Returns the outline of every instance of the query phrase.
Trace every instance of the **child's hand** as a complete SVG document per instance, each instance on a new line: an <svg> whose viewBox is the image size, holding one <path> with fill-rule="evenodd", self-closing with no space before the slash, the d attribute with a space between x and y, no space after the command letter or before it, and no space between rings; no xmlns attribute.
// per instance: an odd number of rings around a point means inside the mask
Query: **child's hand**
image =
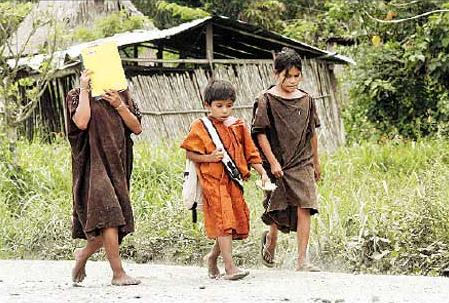
<svg viewBox="0 0 449 303"><path fill-rule="evenodd" d="M274 162L276 163L271 164L271 171L274 176L278 178L282 177L284 174L280 165L278 161Z"/></svg>
<svg viewBox="0 0 449 303"><path fill-rule="evenodd" d="M115 90L108 90L110 89L106 90L104 95L102 95L102 99L106 101L113 107L117 109L119 107L123 104L124 104L122 99L119 93Z"/></svg>
<svg viewBox="0 0 449 303"><path fill-rule="evenodd" d="M223 159L224 155L224 153L221 149L217 149L212 152L212 153L208 155L209 157L209 161L207 162L219 162Z"/></svg>
<svg viewBox="0 0 449 303"><path fill-rule="evenodd" d="M270 180L266 172L264 170L261 175L261 179L262 187L265 187L266 184L270 182Z"/></svg>
<svg viewBox="0 0 449 303"><path fill-rule="evenodd" d="M91 76L93 72L91 70L87 69L86 69L82 71L80 77L80 87L84 89L90 89L90 86Z"/></svg>

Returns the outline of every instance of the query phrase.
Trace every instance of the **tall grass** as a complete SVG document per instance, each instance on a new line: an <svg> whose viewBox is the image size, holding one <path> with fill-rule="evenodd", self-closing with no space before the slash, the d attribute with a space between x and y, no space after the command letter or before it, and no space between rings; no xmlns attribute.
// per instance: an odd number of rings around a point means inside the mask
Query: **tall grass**
<svg viewBox="0 0 449 303"><path fill-rule="evenodd" d="M322 158L324 180L319 184L320 200L320 214L313 219L310 253L310 257L327 270L383 273L438 274L440 269L449 265L448 245L449 241L449 206L447 202L449 195L449 140L426 140L418 142L390 142L382 145L371 143L341 148L336 154ZM0 258L35 258L64 259L71 258L73 249L83 243L70 239L71 213L71 186L70 151L67 143L62 141L52 145L20 142L19 147L19 162L15 166L5 157L0 156ZM126 238L122 246L122 254L137 262L159 261L183 264L198 264L212 242L205 238L202 224L192 224L190 212L184 209L180 198L184 153L176 146L151 146L140 141L135 148L135 162L132 183L132 198L136 222L136 233ZM248 265L259 265L259 237L265 227L259 218L262 212L262 194L254 185L255 176L245 186L245 195L251 211L251 233L248 240L236 242L234 252L237 262ZM280 235L276 257L280 267L293 268L296 256L296 234Z"/></svg>

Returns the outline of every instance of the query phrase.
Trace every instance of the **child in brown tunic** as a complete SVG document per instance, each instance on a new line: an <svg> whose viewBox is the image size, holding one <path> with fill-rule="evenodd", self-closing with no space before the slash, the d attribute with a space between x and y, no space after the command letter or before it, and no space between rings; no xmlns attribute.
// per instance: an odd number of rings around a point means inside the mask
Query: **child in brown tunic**
<svg viewBox="0 0 449 303"><path fill-rule="evenodd" d="M80 88L72 89L68 94L66 99L67 109L66 121L68 137L72 151L73 203L73 217L72 238L87 239L87 245L75 252L75 266L72 272L72 280L76 283L81 282L85 277L85 265L90 256L103 246L113 272L112 285L128 285L139 284L140 281L127 275L123 269L119 253L119 244L125 235L134 231L134 224L129 192L129 184L132 167L132 141L130 137L131 133L139 134L142 130L140 123L140 114L136 106L129 97L129 92L106 91L99 101L91 98L89 85L91 72L85 69L80 76Z"/></svg>
<svg viewBox="0 0 449 303"><path fill-rule="evenodd" d="M223 152L216 148L202 121L198 119L193 122L190 131L180 147L185 148L187 157L198 164L204 201L203 206L205 227L208 238L215 239L215 243L209 254L204 259L209 266L209 278L218 278L220 274L217 264L217 260L221 252L224 261L226 273L224 279L235 280L245 277L249 272L236 267L232 259L232 239L246 239L249 232L249 211L243 196L242 187L229 177L222 162ZM231 116L235 97L235 90L229 82L223 81L213 81L206 87L204 95L205 106L210 112L208 117L217 131L226 150L234 161L244 180L248 179L250 174L248 164L255 168L262 177L262 183L268 182L268 177L261 164L262 161L249 132L244 122Z"/></svg>
<svg viewBox="0 0 449 303"><path fill-rule="evenodd" d="M320 180L320 168L317 150L317 136L315 130L319 123L314 102L310 95L297 88L302 79L301 64L301 57L293 50L285 48L276 57L274 63L274 70L276 81L276 85L265 91L258 98L255 105L254 118L252 124L252 133L262 153L264 167L269 174L270 179L278 186L274 191L266 193L266 197L264 202L265 212L262 217L263 222L270 226L269 232L263 232L261 254L264 265L271 267L274 265L274 253L276 245L278 229L284 232L297 231L298 255L296 270L301 271L319 271L316 267L306 261L306 254L310 230L310 217L318 211L315 181Z"/></svg>

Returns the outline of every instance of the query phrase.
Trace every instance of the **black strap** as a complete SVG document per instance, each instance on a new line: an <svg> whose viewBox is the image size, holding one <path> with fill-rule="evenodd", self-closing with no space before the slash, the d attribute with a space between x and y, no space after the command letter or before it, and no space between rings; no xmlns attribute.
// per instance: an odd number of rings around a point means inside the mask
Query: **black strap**
<svg viewBox="0 0 449 303"><path fill-rule="evenodd" d="M195 205L195 208L192 208L192 221L193 223L197 223L197 210ZM195 203L196 205L196 202Z"/></svg>

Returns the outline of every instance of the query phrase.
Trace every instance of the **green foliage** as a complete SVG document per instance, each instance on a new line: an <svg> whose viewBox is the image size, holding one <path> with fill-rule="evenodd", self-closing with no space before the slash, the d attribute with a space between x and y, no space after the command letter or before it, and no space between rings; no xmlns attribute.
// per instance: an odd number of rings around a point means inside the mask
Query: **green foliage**
<svg viewBox="0 0 449 303"><path fill-rule="evenodd" d="M416 33L408 37L403 41L390 40L376 47L364 43L353 49L356 60L360 64L351 68L350 89L351 102L345 109L344 114L350 139L355 140L371 138L402 136L415 139L420 137L448 131L448 119L449 97L447 92L449 73L449 41L447 37L447 29L449 25L449 12L430 17L423 25L416 25Z"/></svg>
<svg viewBox="0 0 449 303"><path fill-rule="evenodd" d="M15 33L21 23L33 7L33 3L19 3L15 1L0 2L0 77L2 80L0 83L1 116L0 133L8 137L7 143L12 147L8 149L14 157L14 145L17 138L17 129L31 114L37 105L49 79L54 74L54 68L52 64L53 56L56 49L60 46L61 40L61 27L59 27L53 17L46 14L41 14L38 16L30 15L31 23L26 33L20 33L23 35L14 39L9 39L11 35ZM45 28L47 31L47 41L38 48L43 57L40 66L34 68L40 72L28 77L25 75L21 61L30 59L35 54L29 54L27 49L33 37L39 28Z"/></svg>
<svg viewBox="0 0 449 303"><path fill-rule="evenodd" d="M233 18L238 18L242 11L248 6L248 2L252 2L253 1L230 0L203 0L204 6L207 11L226 16Z"/></svg>
<svg viewBox="0 0 449 303"><path fill-rule="evenodd" d="M73 39L80 42L89 41L111 36L115 34L144 28L143 27L148 18L139 16L132 16L123 11L114 12L100 19L95 22L95 27L92 29L81 26L76 28L73 33Z"/></svg>
<svg viewBox="0 0 449 303"><path fill-rule="evenodd" d="M440 83L446 90L449 89L449 13L438 15L436 15L429 17L429 21L420 28L420 35L416 37L415 47L418 49L413 54L417 60L424 61L423 63L429 77L436 83ZM448 9L449 9L449 1L442 7ZM414 46L408 46L411 48Z"/></svg>
<svg viewBox="0 0 449 303"><path fill-rule="evenodd" d="M156 7L156 14L154 18L156 27L166 28L174 26L182 23L209 16L207 12L199 8L192 8L174 3L172 3L165 1L158 1Z"/></svg>
<svg viewBox="0 0 449 303"><path fill-rule="evenodd" d="M282 33L292 38L301 41L307 42L311 44L317 44L319 39L318 35L318 25L316 22L307 20L294 20L293 22L289 22L284 29Z"/></svg>
<svg viewBox="0 0 449 303"><path fill-rule="evenodd" d="M447 182L449 175L449 142L445 140L427 140L416 143L396 141L383 145L369 143L342 148L335 154L322 160L324 179L320 185L320 213L313 221L310 252L312 258L327 270L381 273L435 274L449 262L447 230L449 226L447 197L449 193ZM73 247L82 245L82 241L74 241L70 238L71 196L70 152L67 143L62 140L52 145L19 143L19 166L13 167L7 159L0 159L0 257L62 259L72 258ZM212 243L204 237L203 223L192 225L189 211L184 210L180 197L184 154L177 146L151 146L140 142L136 144L135 161L132 183L132 199L137 228L134 234L125 238L122 248L122 255L138 262L159 261L182 264L198 264ZM245 184L245 195L251 211L251 232L248 240L235 242L234 253L238 264L259 265L259 236L266 227L260 221L262 194L254 185L255 177ZM276 256L281 268L293 268L296 255L296 236L280 235Z"/></svg>
<svg viewBox="0 0 449 303"><path fill-rule="evenodd" d="M257 1L251 2L245 10L241 13L240 17L244 20L251 23L256 24L262 27L272 30L280 31L285 26L280 18L285 11L285 7L282 2L278 1L269 0L267 1Z"/></svg>
<svg viewBox="0 0 449 303"><path fill-rule="evenodd" d="M10 1L6 1L4 2L0 2L0 27L4 29L0 31L0 44L3 44L3 41L8 38L10 34L14 33L18 26L30 11L32 7L32 3L18 3Z"/></svg>
<svg viewBox="0 0 449 303"><path fill-rule="evenodd" d="M139 9L154 20L156 26L160 28L168 28L182 23L209 16L211 14L217 14L253 23L268 29L281 31L284 27L281 16L286 12L286 6L283 1L269 0L248 1L232 0L177 1L157 0L145 1L139 0L134 2Z"/></svg>

